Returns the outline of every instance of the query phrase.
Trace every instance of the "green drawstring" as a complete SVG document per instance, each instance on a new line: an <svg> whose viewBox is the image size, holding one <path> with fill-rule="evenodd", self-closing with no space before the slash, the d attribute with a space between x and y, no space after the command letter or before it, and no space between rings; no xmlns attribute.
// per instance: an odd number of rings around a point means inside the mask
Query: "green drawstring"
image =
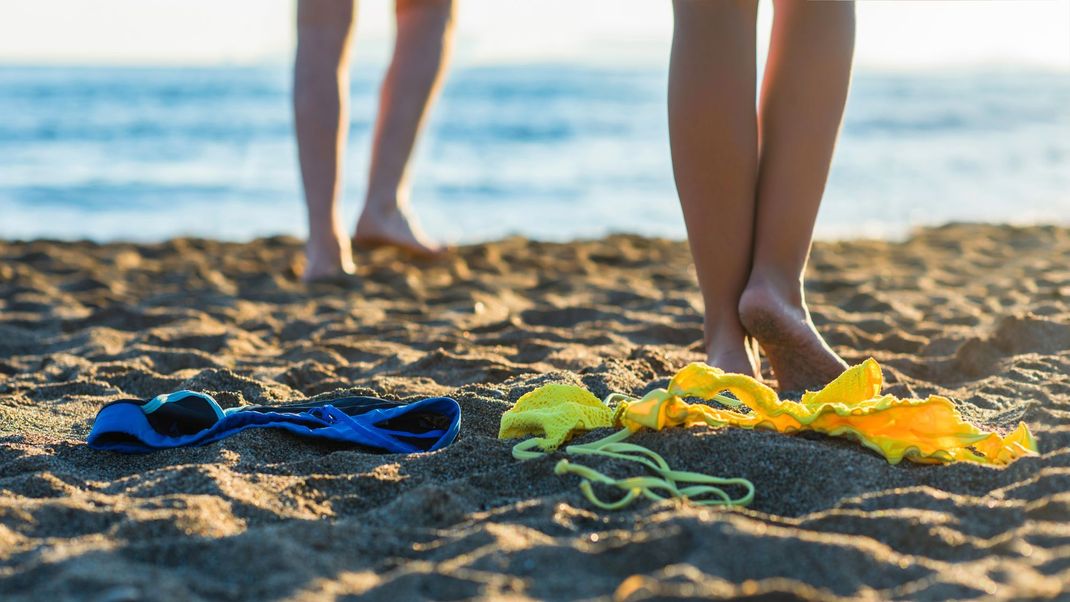
<svg viewBox="0 0 1070 602"><path fill-rule="evenodd" d="M633 432L625 428L593 443L566 446L565 452L572 456L592 455L636 462L654 472L658 476L643 476L615 479L588 467L563 459L556 464L554 471L557 475L573 474L582 478L580 489L588 501L602 509L615 510L625 507L641 495L652 500L663 500L671 498L683 498L697 505L726 506L746 506L753 500L755 488L749 480L742 478L721 478L694 472L673 470L662 456L642 446L624 442ZM539 445L545 441L539 437L522 441L513 447L512 454L517 460L528 460L548 455ZM594 493L592 483L615 487L625 492L621 498L613 502L605 502ZM719 486L736 486L744 488L746 493L734 499ZM635 399L614 393L605 399L607 404L615 401ZM618 408L618 414L627 404L622 404ZM739 402L730 398L725 399L730 402ZM666 492L662 496L654 491Z"/></svg>
<svg viewBox="0 0 1070 602"><path fill-rule="evenodd" d="M755 489L749 480L742 478L721 478L694 472L673 470L660 455L640 445L623 442L632 432L628 429L622 430L592 443L567 446L565 452L571 455L595 455L640 463L659 475L614 479L591 468L562 459L555 465L555 475L574 474L584 479L579 486L586 498L593 504L603 509L614 510L627 506L640 495L652 500L662 500L670 498L683 498L697 505L734 506L745 506L753 500ZM592 482L619 488L625 492L624 496L614 502L606 502L597 497L593 491ZM740 486L746 490L745 494L734 499L720 486ZM664 491L667 495L661 495L654 490Z"/></svg>

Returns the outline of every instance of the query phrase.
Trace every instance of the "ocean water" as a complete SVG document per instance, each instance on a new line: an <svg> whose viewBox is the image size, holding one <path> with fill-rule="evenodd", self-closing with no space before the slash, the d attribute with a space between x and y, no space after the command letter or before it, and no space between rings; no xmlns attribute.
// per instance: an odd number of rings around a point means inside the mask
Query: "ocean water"
<svg viewBox="0 0 1070 602"><path fill-rule="evenodd" d="M282 67L166 69L125 68L0 68L0 238L29 238L158 240L180 234L239 240L280 233L302 236L305 227L290 109L288 68ZM632 70L544 65L454 69L415 157L413 206L432 235L451 242L472 242L516 234L561 241L622 231L672 237L685 236L672 178L665 110L665 69ZM1066 73L992 72L856 75L817 231L822 238L905 236L913 227L955 221L1070 222L1070 78ZM354 73L349 152L346 159L344 213L352 225L362 201L379 73Z"/></svg>

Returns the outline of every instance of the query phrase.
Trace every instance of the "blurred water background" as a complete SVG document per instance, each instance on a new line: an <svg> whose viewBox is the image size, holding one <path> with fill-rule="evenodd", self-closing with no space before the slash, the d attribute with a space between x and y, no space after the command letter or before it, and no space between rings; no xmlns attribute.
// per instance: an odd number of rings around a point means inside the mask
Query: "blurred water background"
<svg viewBox="0 0 1070 602"><path fill-rule="evenodd" d="M305 225L290 108L288 68L279 66L198 68L0 67L0 238L120 239L144 241L187 235L237 240L280 233L302 236ZM685 235L672 178L665 110L665 68L630 69L549 65L460 68L452 72L415 159L413 201L428 231L449 242L471 242L518 234L539 239L564 240L622 231L679 238ZM1070 79L1065 72L999 71L904 73L857 72L818 228L820 238L903 237L913 226L957 221L1070 223ZM353 98L344 205L347 223L353 224L362 200L380 73L356 70L352 83Z"/></svg>

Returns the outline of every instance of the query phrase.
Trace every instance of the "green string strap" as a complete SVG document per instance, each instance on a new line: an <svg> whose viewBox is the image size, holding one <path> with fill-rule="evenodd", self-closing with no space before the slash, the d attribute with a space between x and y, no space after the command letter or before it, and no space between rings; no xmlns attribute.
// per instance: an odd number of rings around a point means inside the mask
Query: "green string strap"
<svg viewBox="0 0 1070 602"><path fill-rule="evenodd" d="M573 474L583 478L579 488L589 502L602 509L615 510L625 507L641 495L652 500L662 500L670 498L684 498L697 505L726 506L746 506L753 500L755 488L749 480L741 478L721 478L694 472L673 470L662 456L642 446L624 442L633 432L626 428L592 443L566 446L565 453L576 456L594 455L635 462L642 464L657 475L615 479L589 467L562 459L555 466L555 475ZM513 456L521 460L533 459L547 455L540 446L544 439L532 438L514 445ZM592 483L615 487L625 492L622 497L612 502L603 501L595 494ZM745 494L734 499L720 486L738 486L744 488Z"/></svg>
<svg viewBox="0 0 1070 602"><path fill-rule="evenodd" d="M640 495L652 500L662 500L670 498L684 498L696 505L723 506L745 506L753 500L755 488L749 480L741 478L722 478L689 471L673 470L659 454L639 445L623 442L631 433L627 428L597 441L587 444L568 446L565 451L571 455L594 455L636 462L645 466L657 475L615 479L588 467L563 459L555 465L555 475L574 474L582 478L580 489L589 502L603 509L612 510L623 508L631 503ZM626 493L614 502L603 501L594 493L592 482L618 488ZM740 486L746 491L738 498L731 497L721 486Z"/></svg>

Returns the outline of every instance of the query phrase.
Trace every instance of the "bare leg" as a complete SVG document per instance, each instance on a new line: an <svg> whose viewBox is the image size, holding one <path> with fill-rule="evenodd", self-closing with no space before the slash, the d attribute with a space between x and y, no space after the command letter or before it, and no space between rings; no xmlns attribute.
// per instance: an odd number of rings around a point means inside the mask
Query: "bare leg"
<svg viewBox="0 0 1070 602"><path fill-rule="evenodd" d="M750 271L758 156L755 99L756 0L731 1L674 0L675 23L668 90L669 127L674 173L705 308L704 340L709 363L727 371L757 376L756 359L749 351L736 309Z"/></svg>
<svg viewBox="0 0 1070 602"><path fill-rule="evenodd" d="M739 317L749 333L756 337L768 357L782 390L814 389L826 384L847 366L823 340L812 323L804 300L803 277L811 243L813 228L824 189L848 91L854 40L854 5L850 2L800 2L796 0L776 0L771 47L763 81L759 118L760 150L754 256L750 277L739 304Z"/></svg>
<svg viewBox="0 0 1070 602"><path fill-rule="evenodd" d="M338 202L342 161L348 129L349 50L354 18L354 0L299 0L297 8L298 45L295 60L293 98L298 149L309 221L309 238L306 249L307 263L303 278L307 281L343 273L352 273L354 269L350 241L339 221Z"/></svg>
<svg viewBox="0 0 1070 602"><path fill-rule="evenodd" d="M419 132L442 80L443 70L451 45L453 29L453 0L396 0L397 33L393 58L382 87L372 153L366 202L355 232L355 242L372 245L385 244L396 245L419 254L433 254L442 250L425 235L410 212L408 170L410 158Z"/></svg>

